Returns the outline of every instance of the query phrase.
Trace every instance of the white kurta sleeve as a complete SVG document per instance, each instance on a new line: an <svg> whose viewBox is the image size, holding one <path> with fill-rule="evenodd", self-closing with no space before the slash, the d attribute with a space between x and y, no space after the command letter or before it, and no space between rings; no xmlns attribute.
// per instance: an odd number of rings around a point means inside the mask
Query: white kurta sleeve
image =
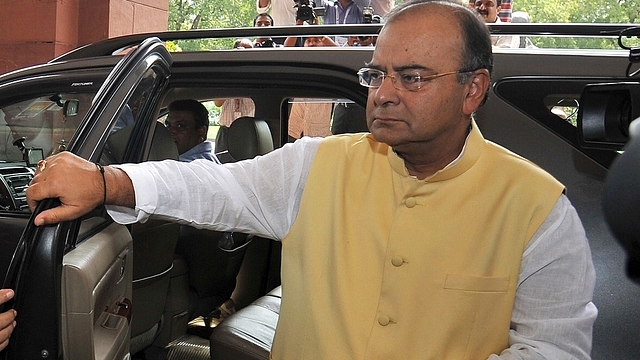
<svg viewBox="0 0 640 360"><path fill-rule="evenodd" d="M595 283L595 272L588 242L582 225L575 210L565 195L562 195L546 219L525 249L511 322L510 345L500 356L492 355L489 360L560 359L590 359L593 325L597 316L597 310L592 300Z"/></svg>
<svg viewBox="0 0 640 360"><path fill-rule="evenodd" d="M135 209L107 206L108 214L116 221L123 224L146 221L151 215L200 228L208 228L220 231L240 231L274 239L282 239L288 232L297 214L307 177L321 138L304 138L265 155L249 160L220 165L204 160L198 160L188 163L169 160L136 164L126 164L114 166L126 172L134 186L136 204Z"/></svg>

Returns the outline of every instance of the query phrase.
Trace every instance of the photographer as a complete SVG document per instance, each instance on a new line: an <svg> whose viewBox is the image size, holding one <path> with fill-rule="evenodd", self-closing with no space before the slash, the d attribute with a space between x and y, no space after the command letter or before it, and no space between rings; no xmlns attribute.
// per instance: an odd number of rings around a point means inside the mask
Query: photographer
<svg viewBox="0 0 640 360"><path fill-rule="evenodd" d="M325 12L323 18L324 24L359 24L365 22L363 11L353 0L336 0L338 1L325 3ZM343 46L347 45L348 37L342 36L336 36L335 41L339 46ZM367 8L371 10L371 15L373 15L372 8Z"/></svg>
<svg viewBox="0 0 640 360"><path fill-rule="evenodd" d="M347 43L348 46L375 46L376 41L377 37L375 36L349 36ZM366 8L364 12L364 23L374 23L379 24L383 22L380 16L376 14L372 15L368 12L373 8L369 7L368 9Z"/></svg>
<svg viewBox="0 0 640 360"><path fill-rule="evenodd" d="M375 15L381 16L385 16L395 5L395 0L354 0L361 9L365 9L367 7L372 7Z"/></svg>
<svg viewBox="0 0 640 360"><path fill-rule="evenodd" d="M306 37L299 38L295 36L290 36L285 39L284 44L285 47L300 47L307 46L305 47L328 46L337 46L337 43L330 38L326 36L314 37ZM301 19L296 20L296 25L306 25L305 21ZM315 17L309 25L317 25L319 20Z"/></svg>
<svg viewBox="0 0 640 360"><path fill-rule="evenodd" d="M274 20L270 15L265 13L261 13L256 16L253 21L253 27L268 27L274 25ZM275 47L278 45L275 40L270 37L257 37L253 43L253 48L266 48ZM282 40L278 42L282 43Z"/></svg>

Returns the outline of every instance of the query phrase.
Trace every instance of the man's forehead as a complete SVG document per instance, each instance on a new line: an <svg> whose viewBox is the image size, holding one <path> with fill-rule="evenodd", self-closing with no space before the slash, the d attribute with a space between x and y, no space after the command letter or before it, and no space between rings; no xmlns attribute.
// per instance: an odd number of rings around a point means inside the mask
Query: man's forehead
<svg viewBox="0 0 640 360"><path fill-rule="evenodd" d="M193 119L193 115L190 111L184 110L174 110L169 112L167 119L167 121L177 122L188 121Z"/></svg>
<svg viewBox="0 0 640 360"><path fill-rule="evenodd" d="M407 49L414 48L428 49L445 45L457 42L461 35L461 30L457 20L447 9L433 7L433 11L426 11L414 12L405 16L400 17L395 21L385 24L378 38L377 44L388 42L388 43L406 47ZM373 54L375 54L378 47L377 45Z"/></svg>
<svg viewBox="0 0 640 360"><path fill-rule="evenodd" d="M381 32L370 63L371 66L386 71L397 71L407 68L439 71L449 65L453 61L458 61L463 44L461 30L456 19L449 12L444 13L430 12L421 16L415 13L391 23L387 23ZM449 10L451 9L439 7L438 10Z"/></svg>
<svg viewBox="0 0 640 360"><path fill-rule="evenodd" d="M494 6L496 5L496 1L492 0L478 0L475 2L476 6L482 5L489 6L491 5Z"/></svg>

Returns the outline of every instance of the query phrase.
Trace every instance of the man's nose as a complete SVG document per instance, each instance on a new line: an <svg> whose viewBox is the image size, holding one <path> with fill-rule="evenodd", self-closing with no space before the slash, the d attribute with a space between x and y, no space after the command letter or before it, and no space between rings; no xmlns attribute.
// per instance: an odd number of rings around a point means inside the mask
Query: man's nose
<svg viewBox="0 0 640 360"><path fill-rule="evenodd" d="M398 92L401 91L397 89L393 78L389 76L386 76L379 87L371 90L373 91L373 94L369 93L371 97L372 95L377 106L385 103L393 103L397 102L398 98Z"/></svg>

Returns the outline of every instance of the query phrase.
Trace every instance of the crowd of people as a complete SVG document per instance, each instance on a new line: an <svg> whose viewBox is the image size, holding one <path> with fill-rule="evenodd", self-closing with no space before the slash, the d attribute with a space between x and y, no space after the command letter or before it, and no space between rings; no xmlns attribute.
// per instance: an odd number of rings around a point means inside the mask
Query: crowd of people
<svg viewBox="0 0 640 360"><path fill-rule="evenodd" d="M381 22L384 17L395 5L395 0L294 0L297 5L292 6L288 0L256 0L256 9L259 14L271 16L271 25L298 25L304 22L311 24L356 24ZM512 0L470 0L469 6L473 8L482 16L486 23L495 24L512 22L512 14L517 15L514 22L529 22L529 15L523 12L512 13ZM517 36L492 36L492 46L497 47L513 48L534 46L528 39ZM310 7L324 10L320 20L314 16L312 19L301 19L297 12L302 1L308 3ZM336 37L332 39L340 46L362 45L363 41L358 41L356 37ZM304 46L301 42L296 46Z"/></svg>

